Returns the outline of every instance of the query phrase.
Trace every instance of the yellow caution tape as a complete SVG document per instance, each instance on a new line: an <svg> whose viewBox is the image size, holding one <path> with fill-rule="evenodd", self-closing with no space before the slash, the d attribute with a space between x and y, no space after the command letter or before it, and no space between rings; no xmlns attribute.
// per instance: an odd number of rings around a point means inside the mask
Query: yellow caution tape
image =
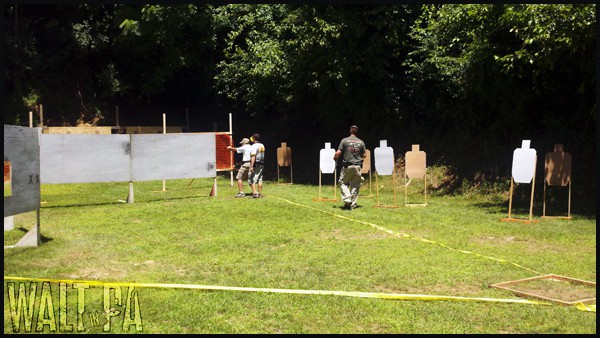
<svg viewBox="0 0 600 338"><path fill-rule="evenodd" d="M353 297L405 300L444 301L483 302L512 303L538 305L552 305L551 303L521 299L501 299L453 296L428 295L420 294L406 294L384 293L341 291L319 290L285 289L242 287L204 285L184 284L145 283L129 282L108 282L81 280L31 278L4 276L4 281L9 280L33 282L68 283L69 284L87 284L97 286L116 286L142 288L166 288L189 289L212 290L275 293L317 295L329 295Z"/></svg>
<svg viewBox="0 0 600 338"><path fill-rule="evenodd" d="M450 250L473 255L483 258L493 260L502 263L507 263L526 270L539 274L542 274L537 271L507 260L479 254L471 251L455 249L441 243L405 233L398 233L373 223L363 221L354 219L341 215L298 203L293 202L275 195L274 197L293 205L302 207L324 213L350 221L368 225L382 231L398 237L412 239L440 246ZM587 311L596 312L595 305L586 305L582 303L576 303L576 308L583 311ZM537 302L541 304L546 304L548 303L543 303Z"/></svg>
<svg viewBox="0 0 600 338"><path fill-rule="evenodd" d="M587 305L582 303L578 303L574 306L576 306L576 308L582 311L593 312L595 313L596 311L596 304L589 304Z"/></svg>
<svg viewBox="0 0 600 338"><path fill-rule="evenodd" d="M521 304L542 305L553 305L552 303L522 299L502 299L470 297L410 294L359 292L320 290L282 289L243 287L219 286L187 284L143 283L130 282L128 283L120 282L109 282L78 280L64 280L33 278L16 277L4 276L4 280L17 280L33 282L72 283L82 283L99 286L109 285L142 288L172 288L251 292L299 294L334 295L339 296L404 300L447 301L478 302L517 303ZM380 230L398 237L414 239L429 243L438 245L448 249L464 253L470 254L504 263L509 263L519 267L539 274L539 272L527 268L515 263L505 260L477 254L470 251L454 249L443 244L408 234L405 233L401 234L372 223L362 221L293 202L286 199L275 196L275 197L291 204L314 210L347 220L368 225ZM575 306L578 310L596 312L595 305L587 305L579 303Z"/></svg>
<svg viewBox="0 0 600 338"><path fill-rule="evenodd" d="M541 274L541 273L532 269L523 266L513 262L502 259L492 257L479 254L471 251L455 249L441 243L416 236L405 233L398 233L391 230L385 228L376 224L354 219L341 215L305 205L293 202L286 199L280 197L274 196L275 197L290 204L321 212L327 214L350 221L363 224L368 225L377 229L395 236L403 238L407 238L417 240L428 243L437 245L453 251L469 254L483 258L493 260L502 263L507 263L526 270L533 272L537 274Z"/></svg>

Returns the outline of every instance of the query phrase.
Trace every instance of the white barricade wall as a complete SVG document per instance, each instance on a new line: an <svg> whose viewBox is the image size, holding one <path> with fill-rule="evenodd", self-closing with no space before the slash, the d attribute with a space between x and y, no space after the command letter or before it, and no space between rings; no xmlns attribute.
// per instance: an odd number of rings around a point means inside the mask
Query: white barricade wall
<svg viewBox="0 0 600 338"><path fill-rule="evenodd" d="M40 134L41 180L43 184L75 183L113 182L131 181L130 135L114 134L101 134L97 135L85 134Z"/></svg>
<svg viewBox="0 0 600 338"><path fill-rule="evenodd" d="M216 177L216 143L214 134L136 134L131 136L132 147L131 156L132 181L191 178Z"/></svg>
<svg viewBox="0 0 600 338"><path fill-rule="evenodd" d="M211 133L203 134L134 134L127 135L119 134L102 135L56 134L40 134L40 157L41 183L49 184L137 181L169 179L216 177L216 160L215 135Z"/></svg>
<svg viewBox="0 0 600 338"><path fill-rule="evenodd" d="M6 125L4 125L4 161L10 162L11 171L10 178L10 194L4 196L4 217L15 215L40 209L40 155L38 133L38 129Z"/></svg>

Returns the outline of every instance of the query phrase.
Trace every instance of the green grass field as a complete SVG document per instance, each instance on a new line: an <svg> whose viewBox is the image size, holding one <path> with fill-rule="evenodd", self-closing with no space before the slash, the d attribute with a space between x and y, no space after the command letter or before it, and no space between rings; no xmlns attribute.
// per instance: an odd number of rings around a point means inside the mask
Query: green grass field
<svg viewBox="0 0 600 338"><path fill-rule="evenodd" d="M4 333L46 332L107 333L530 333L596 333L596 314L573 306L564 306L490 287L496 283L549 274L555 274L596 283L596 217L579 215L573 202L572 220L541 219L541 208L534 209L534 223L500 222L508 214L507 194L461 196L427 195L427 207L404 207L404 189L396 192L397 208L376 207L378 190L380 204L393 205L393 191L383 179L378 187L372 186L372 197L359 198L359 209L342 210L338 195L334 196L333 178L320 190L323 198L338 197L338 201L318 201L319 186L265 182L262 199L234 198L238 188L230 186L229 177L218 177L217 196L209 196L213 179L168 180L162 192L162 181L135 182L135 203L124 203L128 193L128 183L41 185L41 247L4 249ZM595 296L595 288L538 282L537 292L570 300ZM15 229L4 233L4 246L13 245L35 224L36 212L14 216ZM512 217L527 218L529 205L515 202ZM120 283L121 300L118 304L109 283ZM370 293L375 298L359 297L355 294L336 294L332 291ZM424 196L418 191L411 191L410 202L419 202ZM87 286L84 298L79 298L77 282ZM405 294L407 299L386 299L389 294ZM364 183L361 193L369 195L368 182ZM131 287L131 283L161 284ZM60 281L67 287L60 293Z"/></svg>

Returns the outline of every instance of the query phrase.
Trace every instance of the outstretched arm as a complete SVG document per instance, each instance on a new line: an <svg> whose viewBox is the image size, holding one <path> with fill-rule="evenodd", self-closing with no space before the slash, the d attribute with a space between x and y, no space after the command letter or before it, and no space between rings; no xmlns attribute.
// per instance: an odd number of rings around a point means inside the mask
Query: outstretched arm
<svg viewBox="0 0 600 338"><path fill-rule="evenodd" d="M342 153L342 151L338 149L335 154L333 158L336 162L337 160L341 155Z"/></svg>

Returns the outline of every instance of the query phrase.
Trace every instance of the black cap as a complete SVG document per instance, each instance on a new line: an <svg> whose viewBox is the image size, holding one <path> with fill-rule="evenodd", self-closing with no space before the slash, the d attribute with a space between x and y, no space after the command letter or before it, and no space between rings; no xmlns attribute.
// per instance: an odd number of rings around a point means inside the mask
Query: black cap
<svg viewBox="0 0 600 338"><path fill-rule="evenodd" d="M260 139L260 134L256 133L252 135L252 140L253 140L255 141Z"/></svg>

